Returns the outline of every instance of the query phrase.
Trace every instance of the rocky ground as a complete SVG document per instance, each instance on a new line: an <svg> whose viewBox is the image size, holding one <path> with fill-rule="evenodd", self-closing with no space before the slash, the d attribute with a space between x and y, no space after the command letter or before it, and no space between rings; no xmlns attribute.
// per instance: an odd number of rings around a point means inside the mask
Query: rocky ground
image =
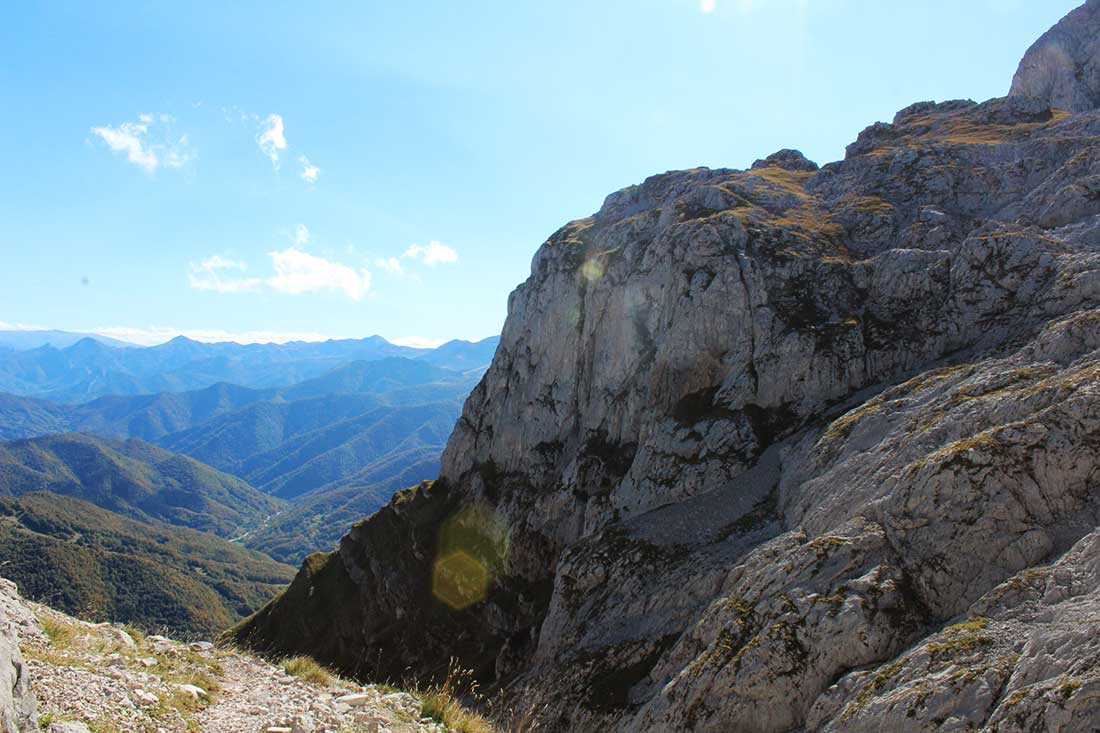
<svg viewBox="0 0 1100 733"><path fill-rule="evenodd" d="M178 733L197 731L225 733L444 733L448 730L443 724L422 716L421 702L412 694L378 686L361 686L331 675L308 663L287 666L297 674L241 651L204 642L183 643L115 625L87 623L20 598L13 583L0 578L0 628L17 640L37 708L38 728L51 733ZM32 723L22 723L20 730L33 730Z"/></svg>

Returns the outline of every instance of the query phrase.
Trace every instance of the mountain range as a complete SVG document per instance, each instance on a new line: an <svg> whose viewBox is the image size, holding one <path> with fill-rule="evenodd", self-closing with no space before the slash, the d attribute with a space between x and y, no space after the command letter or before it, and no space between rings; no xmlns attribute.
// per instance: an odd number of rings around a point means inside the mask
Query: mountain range
<svg viewBox="0 0 1100 733"><path fill-rule="evenodd" d="M299 562L310 552L331 547L354 522L383 505L395 491L437 474L442 446L458 418L462 401L486 367L497 339L477 343L451 342L435 350L410 350L376 339L328 344L249 347L221 344L207 345L178 339L165 347L114 349L86 340L63 349L41 347L16 353L20 365L37 363L49 384L82 384L90 370L124 372L157 382L163 368L188 383L202 384L220 363L228 372L259 364L284 365L285 385L261 388L219 381L190 391L105 395L77 404L0 393L0 496L8 496L7 514L18 520L0 540L0 556L7 552L8 572L31 598L62 598L65 610L77 612L85 605L146 625L174 619L174 632L187 634L225 625L254 609L276 589L271 583L251 586L253 593L226 593L227 584L208 568L184 584L177 576L187 565L169 562L160 576L177 590L154 588L155 568L166 561L136 537L168 536L182 548L171 556L179 561L196 538L181 539L175 531L200 530L202 563L222 553L237 558L243 544L269 554L263 577L287 579L289 569L276 561ZM137 613L115 581L130 571L159 614ZM205 617L182 601L185 597L208 598L212 592L225 602L196 604L213 610ZM43 559L76 570L43 577ZM64 520L27 523L32 514L44 514L48 510ZM295 374L316 372L309 378L293 382ZM114 376L96 384L121 384ZM80 560L88 546L96 551Z"/></svg>
<svg viewBox="0 0 1100 733"><path fill-rule="evenodd" d="M490 361L498 339L494 337L477 342L453 341L431 350L399 346L377 336L356 340L272 344L202 343L180 336L166 343L148 348L113 347L89 336L61 349L49 344L22 351L0 351L0 392L48 399L55 402L82 403L106 395L135 395L198 390L221 382L258 389L284 387L313 378L354 361L373 361L389 357L402 357L457 371L484 368Z"/></svg>
<svg viewBox="0 0 1100 733"><path fill-rule="evenodd" d="M70 346L81 340L89 338L111 347L120 348L128 348L136 345L124 341L94 334L54 330L0 330L0 351L7 350L18 351L27 350L49 345L59 349Z"/></svg>

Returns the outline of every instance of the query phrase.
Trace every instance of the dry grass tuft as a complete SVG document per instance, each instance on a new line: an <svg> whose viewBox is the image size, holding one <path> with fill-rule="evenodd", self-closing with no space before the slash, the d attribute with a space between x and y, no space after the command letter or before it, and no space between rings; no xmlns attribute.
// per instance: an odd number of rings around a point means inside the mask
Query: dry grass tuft
<svg viewBox="0 0 1100 733"><path fill-rule="evenodd" d="M310 657L306 656L296 656L282 661L281 665L285 672L298 678L309 684L320 686L328 686L333 684L336 678L331 672Z"/></svg>
<svg viewBox="0 0 1100 733"><path fill-rule="evenodd" d="M477 691L477 684L472 678L471 672L459 668L453 659L446 678L442 683L423 690L416 690L412 693L420 700L422 715L441 723L454 733L502 733L482 715L467 708L460 700L464 698L475 700L481 699Z"/></svg>
<svg viewBox="0 0 1100 733"><path fill-rule="evenodd" d="M39 613L38 619L52 647L57 650L66 650L72 648L81 634L79 629L76 625L59 620L45 613Z"/></svg>

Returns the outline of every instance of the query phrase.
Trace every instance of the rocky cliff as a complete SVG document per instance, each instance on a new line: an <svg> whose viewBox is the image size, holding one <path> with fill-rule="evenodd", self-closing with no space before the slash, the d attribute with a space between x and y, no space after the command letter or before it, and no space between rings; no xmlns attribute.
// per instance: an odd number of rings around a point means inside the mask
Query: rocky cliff
<svg viewBox="0 0 1100 733"><path fill-rule="evenodd" d="M1013 82L1011 94L1040 98L1054 106L1073 111L1087 111L1100 107L1100 0L1089 0L1040 38L1029 50L1022 61Z"/></svg>
<svg viewBox="0 0 1100 733"><path fill-rule="evenodd" d="M566 225L537 251L530 278L511 295L504 333L492 366L470 398L446 449L440 480L403 493L345 537L336 553L309 557L287 592L234 631L237 639L273 653L308 652L363 678L432 677L454 656L507 696L539 708L544 731L1017 730L1075 730L1100 724L1100 564L1100 381L1100 112L1079 100L1065 110L1018 77L1011 96L987 102L918 103L861 133L843 161L819 167L794 151L780 151L744 171L700 169L663 174L609 196L595 216ZM1044 38L1088 37L1098 1L1092 0ZM1100 62L1094 49L1070 66L1048 66L1052 89L1073 86L1063 75Z"/></svg>

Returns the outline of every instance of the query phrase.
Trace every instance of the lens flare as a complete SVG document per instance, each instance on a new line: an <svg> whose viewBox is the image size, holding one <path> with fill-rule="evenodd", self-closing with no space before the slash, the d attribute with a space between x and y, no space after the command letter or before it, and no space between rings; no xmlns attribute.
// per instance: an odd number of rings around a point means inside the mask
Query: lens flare
<svg viewBox="0 0 1100 733"><path fill-rule="evenodd" d="M605 267L603 263L599 258L593 257L585 261L581 271L583 276L590 282L595 282L601 279L605 272Z"/></svg>
<svg viewBox="0 0 1100 733"><path fill-rule="evenodd" d="M510 541L510 534L506 523L490 509L480 506L464 507L444 522L440 530L437 556L433 567L432 592L435 597L453 610L460 611L479 603L487 598L493 579L506 571Z"/></svg>
<svg viewBox="0 0 1100 733"><path fill-rule="evenodd" d="M487 598L490 577L488 569L480 562L463 551L458 551L437 561L434 568L432 587L433 595L454 610L463 610Z"/></svg>

